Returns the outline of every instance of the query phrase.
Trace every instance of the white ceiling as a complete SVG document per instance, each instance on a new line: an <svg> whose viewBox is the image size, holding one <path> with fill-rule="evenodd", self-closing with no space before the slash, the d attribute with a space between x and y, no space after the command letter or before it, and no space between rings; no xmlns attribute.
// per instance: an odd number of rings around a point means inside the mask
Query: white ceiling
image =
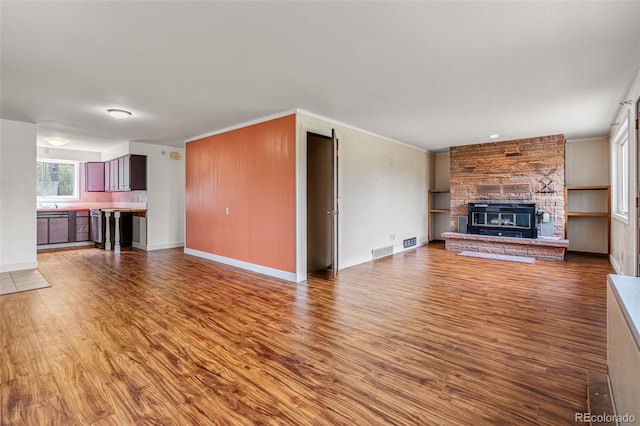
<svg viewBox="0 0 640 426"><path fill-rule="evenodd" d="M605 136L640 66L640 1L448 2L184 2L8 2L1 1L1 118L38 123L39 143L52 136L69 139L68 149L99 150L127 140L181 146L187 138L288 110L299 108L435 152L451 146L489 141L488 134L500 133L500 140L563 133L570 139ZM134 112L129 120L114 120L105 113L108 107L120 107Z"/></svg>

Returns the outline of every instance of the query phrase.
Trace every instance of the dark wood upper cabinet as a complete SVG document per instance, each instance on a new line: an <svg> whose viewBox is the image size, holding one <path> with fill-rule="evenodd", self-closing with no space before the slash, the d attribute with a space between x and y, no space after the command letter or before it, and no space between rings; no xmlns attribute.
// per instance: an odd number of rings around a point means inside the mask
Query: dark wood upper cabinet
<svg viewBox="0 0 640 426"><path fill-rule="evenodd" d="M128 190L147 190L147 157L143 155L129 155L129 167L126 172L125 175L128 180Z"/></svg>
<svg viewBox="0 0 640 426"><path fill-rule="evenodd" d="M140 190L146 190L146 181L147 157L143 155L137 155L132 154L114 159L100 164L103 164L104 191L110 192Z"/></svg>
<svg viewBox="0 0 640 426"><path fill-rule="evenodd" d="M105 164L101 162L87 162L86 165L86 192L105 192Z"/></svg>

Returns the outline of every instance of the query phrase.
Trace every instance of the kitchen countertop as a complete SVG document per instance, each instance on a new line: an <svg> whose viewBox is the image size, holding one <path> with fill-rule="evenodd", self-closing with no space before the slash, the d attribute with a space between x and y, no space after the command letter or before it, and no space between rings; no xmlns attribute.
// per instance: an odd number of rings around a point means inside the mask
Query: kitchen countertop
<svg viewBox="0 0 640 426"><path fill-rule="evenodd" d="M84 207L62 207L60 208L39 208L38 207L37 212L59 212L78 211L88 211L91 209Z"/></svg>
<svg viewBox="0 0 640 426"><path fill-rule="evenodd" d="M626 320L629 328L638 346L640 347L640 278L634 277L610 274L608 277L611 287Z"/></svg>
<svg viewBox="0 0 640 426"><path fill-rule="evenodd" d="M135 214L133 215L146 216L147 209L131 208L102 208L101 211L106 212L112 213L117 212L130 212Z"/></svg>

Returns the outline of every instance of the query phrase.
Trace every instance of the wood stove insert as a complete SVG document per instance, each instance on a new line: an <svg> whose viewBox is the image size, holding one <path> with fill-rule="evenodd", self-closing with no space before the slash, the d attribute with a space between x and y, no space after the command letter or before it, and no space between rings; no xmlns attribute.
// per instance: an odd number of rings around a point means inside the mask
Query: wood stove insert
<svg viewBox="0 0 640 426"><path fill-rule="evenodd" d="M524 238L537 238L536 204L508 204L486 203L468 203L468 228L470 234Z"/></svg>

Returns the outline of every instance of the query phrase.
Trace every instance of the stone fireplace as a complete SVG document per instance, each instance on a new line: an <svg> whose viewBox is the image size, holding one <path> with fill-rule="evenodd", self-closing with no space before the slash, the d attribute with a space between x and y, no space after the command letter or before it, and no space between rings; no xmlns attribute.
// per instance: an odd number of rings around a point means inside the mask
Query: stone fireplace
<svg viewBox="0 0 640 426"><path fill-rule="evenodd" d="M526 139L455 147L450 148L450 188L451 230L458 233L458 217L468 215L468 203L478 202L485 203L534 203L538 210L548 212L554 224L554 236L564 239L565 140L563 134Z"/></svg>
<svg viewBox="0 0 640 426"><path fill-rule="evenodd" d="M551 240L561 240L560 246L569 245L564 239L565 225L565 202L564 197L565 175L565 139L563 134L516 140L455 147L450 148L450 225L452 232L445 236L447 249L459 251L472 249L497 253L506 253L510 250L525 256L528 251L523 249L524 241L509 242L509 240L528 239L538 252L545 243L538 238L537 219L536 212L543 211L548 214L553 223ZM525 236L516 232L504 234L500 231L495 231L497 225L509 224L512 228L518 228L518 220L525 221L517 216L477 215L475 225L481 225L482 231L462 238L458 233L459 217L468 218L468 227L474 226L473 208L488 205L510 207L526 205L535 215L528 220L534 220L532 233ZM540 258L563 258L564 249L560 252L555 247L555 254L540 254ZM557 241L549 245L559 245Z"/></svg>

